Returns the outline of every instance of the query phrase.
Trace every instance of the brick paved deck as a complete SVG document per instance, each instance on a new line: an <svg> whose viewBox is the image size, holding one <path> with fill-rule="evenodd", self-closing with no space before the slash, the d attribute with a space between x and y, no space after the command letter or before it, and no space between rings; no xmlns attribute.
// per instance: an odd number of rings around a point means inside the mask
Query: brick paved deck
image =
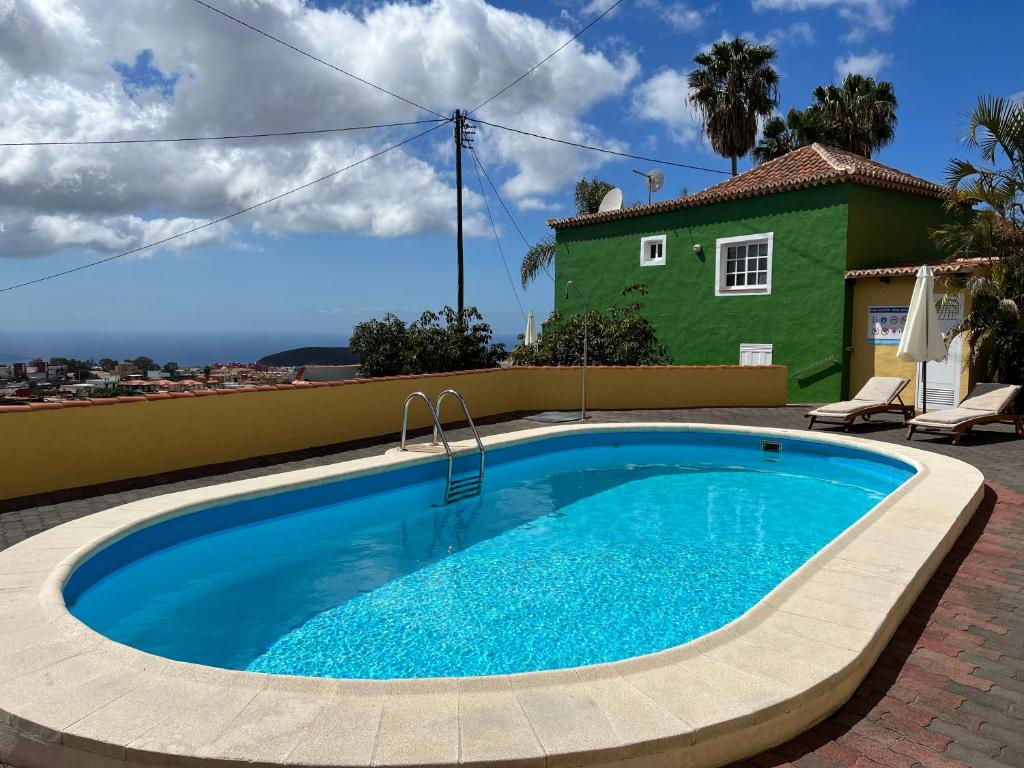
<svg viewBox="0 0 1024 768"><path fill-rule="evenodd" d="M966 438L960 447L949 446L948 438L921 437L913 445L964 459L982 469L989 481L983 504L855 696L834 715L793 741L735 766L833 768L840 766L910 768L987 768L991 766L1024 768L1024 440L1014 440L1010 429L994 425ZM393 440L377 440L304 452L10 502L0 502L0 549L55 525L127 501L173 491L380 453ZM787 408L612 412L596 413L595 420L620 421L654 420L803 427L802 408ZM856 430L859 436L886 441L902 441L902 432L895 423L879 421ZM481 433L496 433L536 426L536 422L510 416L481 425Z"/></svg>

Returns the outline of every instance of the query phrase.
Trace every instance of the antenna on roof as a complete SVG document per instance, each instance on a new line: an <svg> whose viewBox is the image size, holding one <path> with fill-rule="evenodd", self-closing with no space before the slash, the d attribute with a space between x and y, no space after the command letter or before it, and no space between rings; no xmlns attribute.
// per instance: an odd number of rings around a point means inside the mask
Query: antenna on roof
<svg viewBox="0 0 1024 768"><path fill-rule="evenodd" d="M633 168L633 172L644 177L645 177L649 195L649 205L652 201L653 194L659 191L664 186L664 175L659 169L654 169L646 173Z"/></svg>
<svg viewBox="0 0 1024 768"><path fill-rule="evenodd" d="M599 206L598 212L605 212L622 209L623 195L621 188L613 187L603 197Z"/></svg>

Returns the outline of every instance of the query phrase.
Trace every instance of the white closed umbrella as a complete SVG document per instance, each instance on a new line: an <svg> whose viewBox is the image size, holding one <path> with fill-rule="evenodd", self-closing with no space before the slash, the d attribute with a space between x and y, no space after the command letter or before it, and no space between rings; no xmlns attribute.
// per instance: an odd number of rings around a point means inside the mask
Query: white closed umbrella
<svg viewBox="0 0 1024 768"><path fill-rule="evenodd" d="M538 340L538 334L536 328L535 316L532 310L528 313L526 329L524 336L524 344L528 346L536 344Z"/></svg>
<svg viewBox="0 0 1024 768"><path fill-rule="evenodd" d="M896 355L903 361L921 363L922 399L922 410L927 411L927 362L943 360L948 353L939 324L938 315L933 296L934 278L931 268L925 264L918 271L907 320Z"/></svg>

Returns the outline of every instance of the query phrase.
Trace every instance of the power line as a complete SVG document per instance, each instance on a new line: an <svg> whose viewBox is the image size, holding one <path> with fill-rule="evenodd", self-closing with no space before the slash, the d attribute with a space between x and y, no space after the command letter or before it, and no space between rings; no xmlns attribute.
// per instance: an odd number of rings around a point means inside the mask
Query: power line
<svg viewBox="0 0 1024 768"><path fill-rule="evenodd" d="M521 238L528 249L533 245L526 237L516 220L500 195L485 167L480 160L474 149L470 149L476 162L483 173L496 197ZM544 270L553 281L554 279L547 267L542 265Z"/></svg>
<svg viewBox="0 0 1024 768"><path fill-rule="evenodd" d="M0 147L61 146L104 145L163 143L192 142L239 139L245 139L323 134L388 128L441 122L436 119L422 120L370 125L320 129L212 136L136 139L84 140L13 142L0 142Z"/></svg>
<svg viewBox="0 0 1024 768"><path fill-rule="evenodd" d="M262 207L321 182L334 177L344 172L400 147L437 129L444 124L439 122L437 125L376 152L330 173L237 211L154 242L149 243L127 251L72 268L0 289L2 293L57 278L143 251L194 233Z"/></svg>
<svg viewBox="0 0 1024 768"><path fill-rule="evenodd" d="M547 136L475 118L475 122L503 130L548 141L583 149L599 152L620 157L642 160L670 166L690 169L731 176L729 171L682 163L627 153Z"/></svg>
<svg viewBox="0 0 1024 768"><path fill-rule="evenodd" d="M263 36L336 71L419 109L430 113L444 120L449 118L433 110L363 78L355 74L328 62L275 36L240 19L202 0L193 0L198 4Z"/></svg>
<svg viewBox="0 0 1024 768"><path fill-rule="evenodd" d="M507 263L501 243L491 211L481 175L479 163L474 152L471 151L474 162L474 167L485 206L498 249L500 257L509 280L517 304L525 322L527 319L526 314L520 300L518 291Z"/></svg>
<svg viewBox="0 0 1024 768"><path fill-rule="evenodd" d="M614 3L555 50L524 73L488 99L469 111L468 115L475 112L488 104L516 85L581 36L617 7L624 0L616 0Z"/></svg>

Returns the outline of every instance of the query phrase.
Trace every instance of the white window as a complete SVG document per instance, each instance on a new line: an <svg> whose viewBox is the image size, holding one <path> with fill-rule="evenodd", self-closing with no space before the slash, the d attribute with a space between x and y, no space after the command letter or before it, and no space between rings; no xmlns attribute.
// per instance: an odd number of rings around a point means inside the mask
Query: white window
<svg viewBox="0 0 1024 768"><path fill-rule="evenodd" d="M654 266L666 264L666 235L652 236L641 238L641 257L640 255L641 266Z"/></svg>
<svg viewBox="0 0 1024 768"><path fill-rule="evenodd" d="M773 232L752 235L717 239L716 244L716 284L715 293L720 296L733 295L771 294L773 246Z"/></svg>
<svg viewBox="0 0 1024 768"><path fill-rule="evenodd" d="M773 345L760 343L740 344L740 365L749 366L753 366L772 365L773 357Z"/></svg>

